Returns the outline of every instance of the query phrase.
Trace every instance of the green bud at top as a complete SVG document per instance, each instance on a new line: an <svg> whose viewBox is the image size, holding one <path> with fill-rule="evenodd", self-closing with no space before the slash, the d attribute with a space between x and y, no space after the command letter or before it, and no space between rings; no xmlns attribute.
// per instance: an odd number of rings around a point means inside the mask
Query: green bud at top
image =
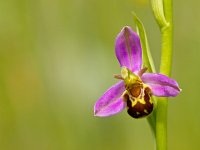
<svg viewBox="0 0 200 150"><path fill-rule="evenodd" d="M166 19L164 14L163 5L163 0L151 0L152 10L153 8L154 15L158 24L159 24L160 28L163 29L167 28L169 25L169 24Z"/></svg>

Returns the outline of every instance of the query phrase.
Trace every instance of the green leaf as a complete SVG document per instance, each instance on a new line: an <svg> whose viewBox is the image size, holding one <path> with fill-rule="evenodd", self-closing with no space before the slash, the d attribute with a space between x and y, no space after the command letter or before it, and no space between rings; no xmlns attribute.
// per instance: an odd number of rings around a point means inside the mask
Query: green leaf
<svg viewBox="0 0 200 150"><path fill-rule="evenodd" d="M134 15L134 20L136 24L136 26L137 32L140 38L142 48L143 60L143 67L147 67L150 73L151 72L156 72L153 60L150 52L150 48L149 47L147 38L146 33L144 27L142 23L136 15Z"/></svg>

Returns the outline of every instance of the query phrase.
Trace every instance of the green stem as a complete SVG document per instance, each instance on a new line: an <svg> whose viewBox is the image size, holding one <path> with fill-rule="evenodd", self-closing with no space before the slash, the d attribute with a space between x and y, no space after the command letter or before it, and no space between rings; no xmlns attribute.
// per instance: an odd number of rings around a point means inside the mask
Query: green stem
<svg viewBox="0 0 200 150"><path fill-rule="evenodd" d="M165 75L170 76L171 71L172 57L172 26L173 28L172 21L172 0L163 0L163 4L164 14L167 21L169 23L167 27L161 29L162 41L162 50L161 59L160 72ZM159 150L167 150L167 107L168 105L167 98L158 98L157 102L156 119L156 149Z"/></svg>
<svg viewBox="0 0 200 150"><path fill-rule="evenodd" d="M172 38L173 40L172 33L172 29L173 25L172 18L172 0L164 0L164 11L166 19L169 24L166 28L161 29L162 39L162 52L161 59L160 72L168 76L170 76L171 71L172 57Z"/></svg>

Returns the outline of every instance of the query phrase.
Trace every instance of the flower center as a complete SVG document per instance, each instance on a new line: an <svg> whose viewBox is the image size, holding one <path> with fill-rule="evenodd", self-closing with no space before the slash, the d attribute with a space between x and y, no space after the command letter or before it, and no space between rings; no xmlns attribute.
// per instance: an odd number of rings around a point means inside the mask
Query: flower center
<svg viewBox="0 0 200 150"><path fill-rule="evenodd" d="M151 97L152 95L151 90L149 86L143 83L139 76L133 73L128 69L124 67L123 66L121 73L121 75L115 75L116 78L124 80L124 82L126 90L123 94L123 98L124 100L127 104L127 110L128 114L134 118L140 118L148 116L153 110L153 102ZM141 76L143 73L142 71Z"/></svg>

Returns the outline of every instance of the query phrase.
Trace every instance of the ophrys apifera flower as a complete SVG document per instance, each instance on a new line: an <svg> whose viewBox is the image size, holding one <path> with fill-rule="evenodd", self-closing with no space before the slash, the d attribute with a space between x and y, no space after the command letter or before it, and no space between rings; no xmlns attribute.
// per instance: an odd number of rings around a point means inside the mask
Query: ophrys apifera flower
<svg viewBox="0 0 200 150"><path fill-rule="evenodd" d="M142 50L139 37L130 27L126 26L121 31L116 38L115 49L116 56L120 64L121 70L121 75L115 75L114 77L121 80L116 84L109 88L99 99L96 103L94 107L94 112L95 116L110 116L116 114L120 112L127 107L128 114L134 118L139 118L147 116L153 111L154 105L152 99L152 95L160 97L173 97L178 95L181 91L176 81L162 74L156 73L145 73L148 68L142 68Z"/></svg>

